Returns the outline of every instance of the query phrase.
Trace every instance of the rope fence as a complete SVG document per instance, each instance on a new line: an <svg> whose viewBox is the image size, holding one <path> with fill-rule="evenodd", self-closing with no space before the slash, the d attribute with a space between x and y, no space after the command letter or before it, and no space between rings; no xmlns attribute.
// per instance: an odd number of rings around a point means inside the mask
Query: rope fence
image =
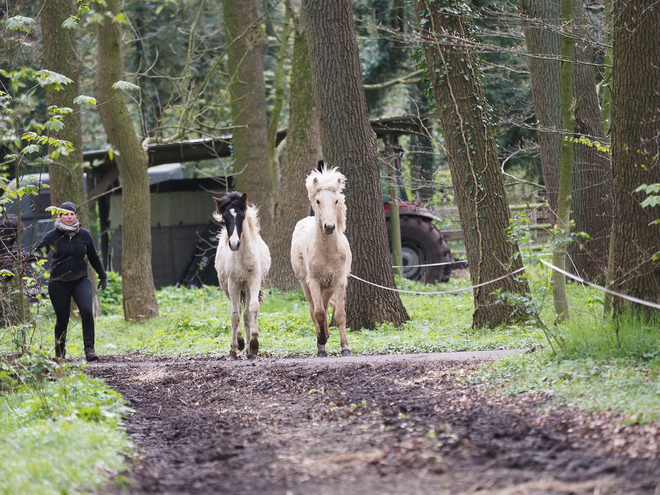
<svg viewBox="0 0 660 495"><path fill-rule="evenodd" d="M420 295L441 295L462 292L485 286L507 278L525 270L530 265L526 265L510 273L492 280L478 284L453 290L429 292L411 291L395 288L383 286L363 279L353 274L349 274L349 276L364 283L383 289L401 293ZM582 278L572 274L553 265L543 260L539 260L539 262L571 279L583 284L590 286L601 291L641 305L660 310L660 304L643 300L638 298L617 292L587 281ZM419 265L407 265L411 267L438 266L453 263L437 263L439 264ZM392 268L402 268L397 265Z"/></svg>

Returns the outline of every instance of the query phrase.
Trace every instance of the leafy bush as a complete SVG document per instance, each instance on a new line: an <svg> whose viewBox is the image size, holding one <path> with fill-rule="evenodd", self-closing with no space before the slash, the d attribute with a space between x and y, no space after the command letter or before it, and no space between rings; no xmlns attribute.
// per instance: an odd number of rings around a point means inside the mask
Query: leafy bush
<svg viewBox="0 0 660 495"><path fill-rule="evenodd" d="M103 315L123 315L123 306L122 283L121 276L117 273L113 271L108 271L107 288L99 292L99 297L101 309Z"/></svg>

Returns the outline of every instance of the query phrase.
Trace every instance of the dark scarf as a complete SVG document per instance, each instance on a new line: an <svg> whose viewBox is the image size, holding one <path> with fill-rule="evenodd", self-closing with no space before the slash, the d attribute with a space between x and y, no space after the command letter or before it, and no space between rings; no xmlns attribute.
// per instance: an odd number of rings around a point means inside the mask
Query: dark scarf
<svg viewBox="0 0 660 495"><path fill-rule="evenodd" d="M55 227L57 230L67 234L71 237L75 236L79 232L80 228L80 222L78 221L72 226L65 225L61 220L62 219L57 219L55 223Z"/></svg>

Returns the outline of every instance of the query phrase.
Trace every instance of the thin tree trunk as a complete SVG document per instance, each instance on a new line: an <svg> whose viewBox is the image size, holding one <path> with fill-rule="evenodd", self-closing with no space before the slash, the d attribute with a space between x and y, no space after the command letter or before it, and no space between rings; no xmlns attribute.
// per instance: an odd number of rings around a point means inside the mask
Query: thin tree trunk
<svg viewBox="0 0 660 495"><path fill-rule="evenodd" d="M660 248L660 227L650 223L660 217L660 206L643 208L639 205L645 198L645 194L634 192L641 184L660 184L660 175L658 119L660 112L660 93L657 88L660 77L660 44L658 40L658 27L660 23L660 5L654 0L641 0L634 2L615 0L613 4L613 35L614 65L612 71L612 154L616 210L613 229L615 278L611 288L622 293L660 304L660 260L652 261L652 257ZM615 298L614 303L615 314L619 314L630 304L620 298ZM644 313L658 315L658 311L646 309ZM642 309L639 305L634 305L635 309Z"/></svg>
<svg viewBox="0 0 660 495"><path fill-rule="evenodd" d="M224 0L223 5L224 19L228 49L228 68L231 81L229 88L231 99L231 109L233 121L232 141L236 190L247 194L249 201L259 207L261 223L261 235L268 244L270 240L274 213L273 190L273 182L267 154L268 122L266 108L266 95L264 79L264 56L268 41L259 20L257 0Z"/></svg>
<svg viewBox="0 0 660 495"><path fill-rule="evenodd" d="M76 205L78 219L83 227L89 229L90 225L88 208L84 203L83 152L82 131L79 105L74 104L74 99L79 95L81 64L76 47L76 29L63 29L62 25L75 9L75 2L68 0L47 0L42 3L41 22L44 51L44 68L67 76L72 82L64 86L58 91L50 90L46 91L46 102L48 107L71 108L74 112L64 115L62 120L64 127L60 132L53 132L56 138L69 141L75 150L67 155L61 154L55 162L49 165L49 188L51 204L57 206L66 201L70 201ZM98 316L101 312L97 284L93 282L93 313ZM96 273L90 264L88 271L91 280L96 282Z"/></svg>
<svg viewBox="0 0 660 495"><path fill-rule="evenodd" d="M515 321L523 321L529 317L525 305L520 300L528 297L530 290L524 278L510 275L523 266L517 244L507 238L510 216L492 126L488 114L488 105L481 85L474 53L454 41L446 41L447 37L465 39L470 37L463 4L457 0L415 0L414 5L418 13L423 38L422 46L428 65L444 136L455 196L465 240L467 257L473 285L496 281L484 287L478 287L473 290L475 309L473 316L473 327L495 327ZM507 305L495 296L496 291L515 295Z"/></svg>
<svg viewBox="0 0 660 495"><path fill-rule="evenodd" d="M289 120L285 153L281 173L281 183L278 192L275 213L275 223L277 227L272 236L270 246L272 261L270 276L271 284L286 292L300 287L292 268L290 258L291 239L296 223L309 215L310 207L305 184L306 177L316 166L320 149L319 122L312 87L312 78L305 30L303 25L296 19L291 76Z"/></svg>
<svg viewBox="0 0 660 495"><path fill-rule="evenodd" d="M150 194L147 169L148 161L146 153L142 148L137 136L121 91L111 86L122 78L122 41L119 23L112 21L107 15L97 28L98 46L98 64L95 84L99 113L109 141L113 148L119 152L115 156L122 188L122 269L124 316L127 321L141 320L158 316L158 304L156 299L151 260L151 231ZM115 17L119 12L119 0L107 0L106 7L95 4L97 11L102 14L107 10Z"/></svg>
<svg viewBox="0 0 660 495"><path fill-rule="evenodd" d="M275 92L275 100L270 115L270 119L268 127L267 144L267 152L269 167L273 184L273 193L274 201L276 202L280 184L279 155L277 145L277 134L280 117L284 101L284 86L285 81L284 64L288 50L288 42L291 30L291 14L288 4L285 8L285 14L284 23L280 35L281 43L278 55L274 86Z"/></svg>
<svg viewBox="0 0 660 495"><path fill-rule="evenodd" d="M529 60L530 80L538 129L537 135L548 204L554 223L556 218L559 181L559 166L561 159L561 132L562 122L560 88L560 66L559 57L561 49L560 24L561 4L555 0L518 0L519 8L525 19L523 25Z"/></svg>
<svg viewBox="0 0 660 495"><path fill-rule="evenodd" d="M575 121L575 103L573 95L573 0L562 0L562 33L561 50L562 60L560 66L562 126L564 135L561 147L561 157L559 181L557 219L557 230L554 242L552 259L555 267L565 270L566 265L566 251L570 236L570 219L574 148L573 142L567 139L574 137ZM570 320L570 315L566 293L566 276L554 269L552 276L554 306L558 321L566 321Z"/></svg>
<svg viewBox="0 0 660 495"><path fill-rule="evenodd" d="M576 235L568 247L569 270L588 281L601 284L605 284L612 216L612 174L609 154L593 146L576 142L574 146L574 169L572 191L572 209L574 221L573 233L586 233L587 237ZM574 46L576 62L573 71L573 89L576 102L575 119L575 138L583 136L592 141L604 142L606 138L600 111L594 70L595 52L587 43L588 33L582 0L574 0L576 42Z"/></svg>
<svg viewBox="0 0 660 495"><path fill-rule="evenodd" d="M375 134L370 127L352 11L351 0L303 0L303 14L308 35L309 49L315 98L319 108L321 144L326 163L339 168L347 177L346 201L348 212L347 234L353 254L352 272L361 278L385 287L395 287L380 188L380 173ZM396 327L409 319L398 293L349 279L346 309L349 328L374 328L380 322L392 322Z"/></svg>

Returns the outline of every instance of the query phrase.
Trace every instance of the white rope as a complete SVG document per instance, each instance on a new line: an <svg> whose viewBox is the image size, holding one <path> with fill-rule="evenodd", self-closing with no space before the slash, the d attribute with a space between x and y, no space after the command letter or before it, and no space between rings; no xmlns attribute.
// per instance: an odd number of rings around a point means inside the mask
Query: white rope
<svg viewBox="0 0 660 495"><path fill-rule="evenodd" d="M589 282L581 278L563 270L543 260L538 260L542 263L564 275L572 279L590 286L600 290L607 293L620 297L626 300L657 309L660 309L660 304L650 302L620 293L611 290L597 285Z"/></svg>
<svg viewBox="0 0 660 495"><path fill-rule="evenodd" d="M421 295L438 295L455 293L469 290L491 284L513 275L524 270L527 267L521 267L513 272L492 280L467 287L453 290L434 292L421 292L411 291L388 287L373 283L351 274L349 276L357 280L379 288L396 292L403 293Z"/></svg>
<svg viewBox="0 0 660 495"><path fill-rule="evenodd" d="M448 262L442 262L430 264L407 265L393 265L392 268L409 268L426 267L439 266L448 265L452 265L456 263L466 262L468 260L456 260L458 261Z"/></svg>

